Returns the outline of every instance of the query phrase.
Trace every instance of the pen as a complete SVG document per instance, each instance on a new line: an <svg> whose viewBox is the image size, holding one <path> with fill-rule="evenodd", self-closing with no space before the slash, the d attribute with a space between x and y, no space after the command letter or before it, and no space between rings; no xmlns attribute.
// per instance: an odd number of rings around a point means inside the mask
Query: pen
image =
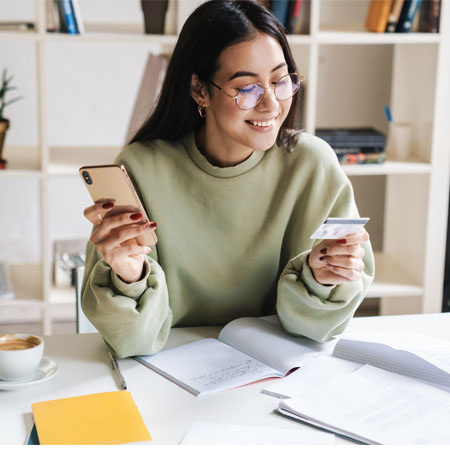
<svg viewBox="0 0 450 450"><path fill-rule="evenodd" d="M120 383L120 385L123 390L127 390L127 386L124 378L120 370L116 359L111 352L109 352L109 356L111 363L112 369L116 374Z"/></svg>

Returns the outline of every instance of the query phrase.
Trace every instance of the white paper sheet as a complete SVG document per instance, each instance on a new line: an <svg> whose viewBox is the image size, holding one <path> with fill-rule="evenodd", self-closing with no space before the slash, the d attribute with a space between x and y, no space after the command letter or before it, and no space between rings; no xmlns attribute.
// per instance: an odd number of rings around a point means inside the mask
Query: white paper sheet
<svg viewBox="0 0 450 450"><path fill-rule="evenodd" d="M333 381L339 377L345 375L361 368L361 364L325 355L316 358L309 362L293 373L286 377L281 379L266 387L261 391L262 393L285 399L295 397L309 391L311 387Z"/></svg>
<svg viewBox="0 0 450 450"><path fill-rule="evenodd" d="M193 423L181 443L184 445L214 444L233 445L238 444L243 445L267 445L286 444L290 445L309 444L325 444L330 445L334 444L335 436L331 433L313 429L301 428L297 430L280 428L229 424L210 423L197 421Z"/></svg>
<svg viewBox="0 0 450 450"><path fill-rule="evenodd" d="M306 420L332 430L370 443L391 444L450 444L450 393L405 376L395 374L370 366L365 366L330 383L311 387L310 391L296 398L282 401L280 407L300 416Z"/></svg>

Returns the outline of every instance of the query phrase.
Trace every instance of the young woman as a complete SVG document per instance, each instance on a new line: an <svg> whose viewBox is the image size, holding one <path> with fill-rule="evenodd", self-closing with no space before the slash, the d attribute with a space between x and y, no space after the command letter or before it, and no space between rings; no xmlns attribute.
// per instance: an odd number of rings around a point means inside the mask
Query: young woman
<svg viewBox="0 0 450 450"><path fill-rule="evenodd" d="M237 317L266 315L277 312L285 329L290 333L324 341L343 331L361 302L373 277L374 262L367 232L363 231L339 240L313 241L309 236L328 217L358 217L350 182L343 172L332 149L323 141L309 134L292 130L302 75L298 71L281 26L270 13L255 2L221 0L204 3L190 16L183 28L174 51L158 103L152 115L115 161L128 169L149 216L158 222L158 244L152 249L137 245L135 238L145 231L145 226L134 226L140 215L122 214L102 220L100 213L111 208L112 204L95 204L85 209L85 215L95 226L88 246L82 302L84 311L119 357L155 353L163 347L172 326L222 325Z"/></svg>

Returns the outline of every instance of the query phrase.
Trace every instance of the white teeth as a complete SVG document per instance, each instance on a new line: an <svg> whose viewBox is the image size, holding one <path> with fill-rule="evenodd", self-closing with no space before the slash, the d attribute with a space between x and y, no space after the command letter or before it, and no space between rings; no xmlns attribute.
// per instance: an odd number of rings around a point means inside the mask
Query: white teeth
<svg viewBox="0 0 450 450"><path fill-rule="evenodd" d="M272 120L265 122L267 121L262 122L258 121L250 121L251 124L255 126L263 127L267 127L273 124L275 120L276 119L272 119Z"/></svg>

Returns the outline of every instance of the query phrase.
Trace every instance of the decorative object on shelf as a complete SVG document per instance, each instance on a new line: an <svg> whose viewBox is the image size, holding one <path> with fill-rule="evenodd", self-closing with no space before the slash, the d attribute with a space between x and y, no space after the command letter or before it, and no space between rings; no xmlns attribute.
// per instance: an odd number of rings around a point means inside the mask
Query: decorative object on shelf
<svg viewBox="0 0 450 450"><path fill-rule="evenodd" d="M144 16L145 32L147 34L164 34L165 18L168 7L168 0L141 0L141 4L142 10Z"/></svg>
<svg viewBox="0 0 450 450"><path fill-rule="evenodd" d="M58 240L54 242L54 282L56 287L69 287L74 286L74 272L77 267L85 264L85 254L86 240Z"/></svg>
<svg viewBox="0 0 450 450"><path fill-rule="evenodd" d="M15 297L12 281L9 264L5 261L0 261L0 300L7 300L14 299Z"/></svg>
<svg viewBox="0 0 450 450"><path fill-rule="evenodd" d="M0 169L6 169L7 162L2 156L6 134L7 131L10 125L10 121L4 117L4 111L7 106L22 98L21 96L13 98L7 101L6 96L7 92L18 88L10 85L13 76L7 77L7 69L5 68L2 75L2 80L0 88Z"/></svg>

